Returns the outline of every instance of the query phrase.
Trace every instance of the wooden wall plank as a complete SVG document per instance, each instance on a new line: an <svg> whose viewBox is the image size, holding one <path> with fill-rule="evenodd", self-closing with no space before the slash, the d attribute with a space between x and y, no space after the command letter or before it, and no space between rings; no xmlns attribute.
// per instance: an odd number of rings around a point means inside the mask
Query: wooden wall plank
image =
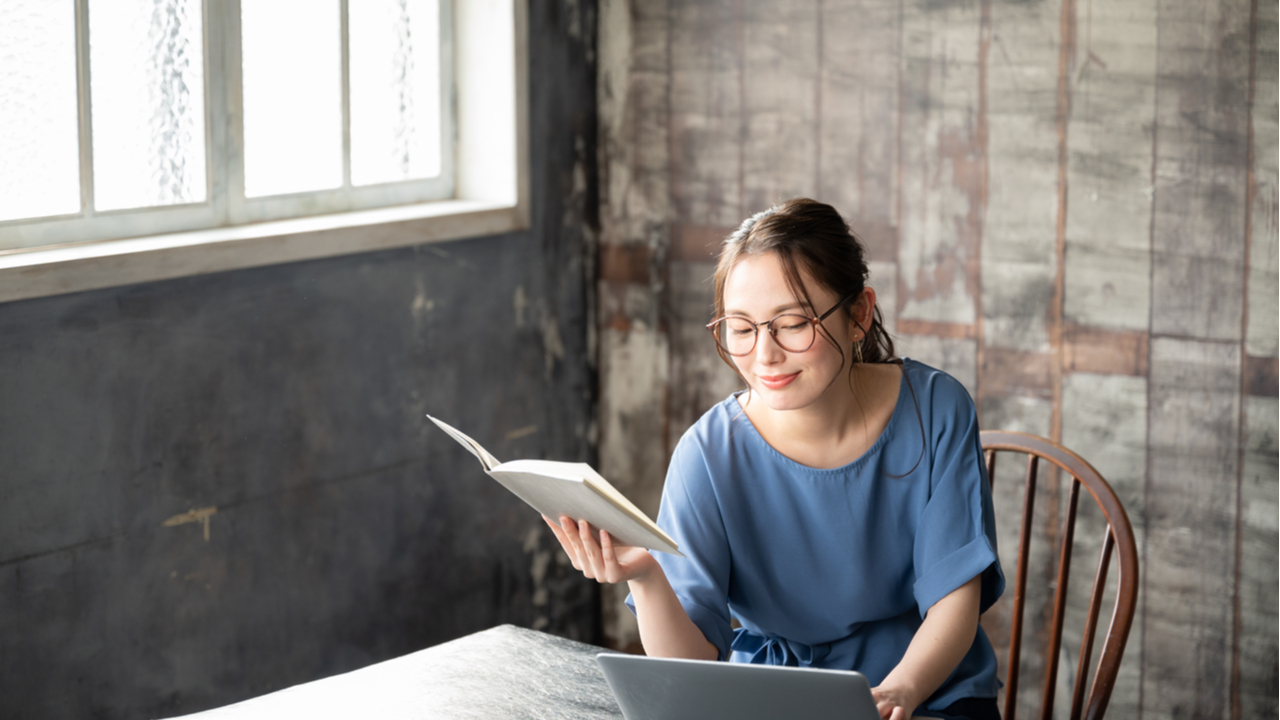
<svg viewBox="0 0 1280 720"><path fill-rule="evenodd" d="M1241 490L1241 571L1239 582L1240 604L1238 714L1240 718L1277 717L1278 648L1277 643L1277 586L1280 580L1277 573L1276 547L1280 537L1277 530L1277 519L1280 509L1277 504L1278 474L1277 454L1280 450L1280 422L1277 417L1280 407L1277 398L1247 397L1245 401L1245 447L1243 480Z"/></svg>
<svg viewBox="0 0 1280 720"><path fill-rule="evenodd" d="M669 21L667 1L632 4L625 0L605 0L600 3L599 60L597 84L601 181L601 243L607 245L639 244L651 247L665 243L665 236L655 237L655 232L662 234L669 219L670 171L668 149L669 118L667 96L669 89L667 25Z"/></svg>
<svg viewBox="0 0 1280 720"><path fill-rule="evenodd" d="M1156 338L1151 343L1150 394L1148 416L1150 465L1144 505L1147 515L1147 548L1140 561L1143 568L1144 647L1143 714L1156 717L1222 717L1229 706L1231 683L1234 573L1236 546L1238 447L1240 416L1240 346L1236 344Z"/></svg>
<svg viewBox="0 0 1280 720"><path fill-rule="evenodd" d="M1277 115L1278 111L1277 94L1277 3L1258 0L1257 7L1251 118L1252 126L1252 166L1250 174L1250 219L1248 297L1246 348L1250 355L1269 357L1280 355L1280 339L1276 330L1280 323L1277 298L1280 293L1280 283L1277 278L1280 237L1277 220L1280 202L1277 193Z"/></svg>
<svg viewBox="0 0 1280 720"><path fill-rule="evenodd" d="M980 427L985 430L1006 430L1028 433L1048 437L1052 412L1052 402L1044 396L1024 395L990 395L983 398L979 409ZM1006 524L1016 524L1016 515L1011 517L1000 514L1000 522ZM1019 513L1021 505L1010 505ZM1002 560L1012 563L1012 559L1006 559L1002 553ZM1015 528L1013 538L1017 537ZM1021 502L1019 493L1017 502Z"/></svg>
<svg viewBox="0 0 1280 720"><path fill-rule="evenodd" d="M964 338L947 338L928 335L904 335L895 336L895 342L899 356L912 358L950 374L962 383L971 396L976 396L977 374L977 349L975 340Z"/></svg>
<svg viewBox="0 0 1280 720"><path fill-rule="evenodd" d="M867 285L875 290L877 295L877 302L882 314L886 330L891 334L895 334L897 327L896 309L897 305L897 286L898 276L896 263L883 261L869 260L868 265L869 276L867 280Z"/></svg>
<svg viewBox="0 0 1280 720"><path fill-rule="evenodd" d="M1147 472L1146 457L1148 381L1146 377L1085 373L1072 373L1064 377L1062 399L1062 443L1082 456L1099 471L1117 494L1129 517L1140 550L1145 536L1143 502ZM1099 513L1087 513L1082 510L1076 532L1076 546L1064 643L1068 649L1064 659L1063 681L1073 680L1087 603L1105 524ZM1140 607L1129 638L1107 714L1119 718L1139 717L1142 669L1142 617ZM1100 623L1103 634L1095 638L1095 658L1090 667L1097 669L1096 653L1100 652L1108 617L1114 603L1116 565L1113 558L1112 579L1102 607L1104 615ZM1071 696L1059 691L1056 706L1056 717L1068 717ZM1081 493L1082 509L1089 498Z"/></svg>
<svg viewBox="0 0 1280 720"><path fill-rule="evenodd" d="M600 331L600 375L608 390L602 394L599 413L600 461L598 469L614 486L652 517L656 516L668 458L666 445L667 419L664 399L667 395L670 359L666 334L655 327L639 324L622 331L606 327ZM604 632L610 643L617 648L636 647L639 641L638 625L623 603L627 592L624 584L604 586L601 596ZM646 294L644 288L636 287L633 292Z"/></svg>
<svg viewBox="0 0 1280 720"><path fill-rule="evenodd" d="M985 346L1043 353L1051 347L1048 324L1055 316L1055 285L1057 270L1058 175L1059 171L1058 94L1059 56L1063 40L1060 17L1062 2L1035 3L995 0L991 4L991 42L986 65L989 187L981 245L983 340Z"/></svg>
<svg viewBox="0 0 1280 720"><path fill-rule="evenodd" d="M743 7L742 28L743 95L742 106L744 127L743 150L743 193L744 215L760 211L781 201L796 197L811 197L817 193L817 89L819 69L818 0L778 0L770 3L746 2Z"/></svg>
<svg viewBox="0 0 1280 720"><path fill-rule="evenodd" d="M1063 329L1063 367L1065 371L1147 376L1149 335L1144 331L1104 330L1067 321Z"/></svg>
<svg viewBox="0 0 1280 720"><path fill-rule="evenodd" d="M1239 287L1244 267L1247 149L1250 0L1225 0L1211 3L1159 0L1156 124L1157 128L1151 331L1155 334L1223 340L1241 340L1243 295L1225 289Z"/></svg>
<svg viewBox="0 0 1280 720"><path fill-rule="evenodd" d="M900 0L823 0L820 5L821 79L819 89L818 199L832 204L844 214L866 246L869 257L878 260L896 259L898 243L899 137L899 58L901 38Z"/></svg>
<svg viewBox="0 0 1280 720"><path fill-rule="evenodd" d="M670 8L667 0L603 0L600 4L599 63L598 78L601 185L601 235L596 312L600 394L598 418L599 471L646 512L656 512L667 460L665 403L670 367L667 334L662 322L661 289L666 281L666 259L670 246L672 172L668 131L671 125ZM639 636L635 620L623 604L626 587L608 586L601 591L602 619L605 639L616 648L638 647Z"/></svg>
<svg viewBox="0 0 1280 720"><path fill-rule="evenodd" d="M712 311L714 263L675 262L671 265L669 313L671 356L671 386L668 402L669 425L667 443L673 449L685 431L706 411L744 385L731 368L724 363L716 352L712 336L705 328Z"/></svg>
<svg viewBox="0 0 1280 720"><path fill-rule="evenodd" d="M742 29L741 6L734 0L710 0L706 2L673 2L670 11L670 141L671 169L670 186L675 222L699 225L735 227L743 220L742 179L743 106ZM635 8L646 4L635 0Z"/></svg>
<svg viewBox="0 0 1280 720"><path fill-rule="evenodd" d="M1095 0L1078 5L1077 60L1071 79L1071 115L1068 127L1067 204L1064 317L1079 324L1112 329L1148 330L1150 307L1150 232L1152 201L1150 187L1153 156L1152 120L1155 110L1156 39L1156 0Z"/></svg>
<svg viewBox="0 0 1280 720"><path fill-rule="evenodd" d="M1003 396L1024 395L1052 399L1058 358L1054 353L1033 352L987 347L982 354L980 368L983 396Z"/></svg>
<svg viewBox="0 0 1280 720"><path fill-rule="evenodd" d="M973 325L977 317L977 254L981 239L981 221L984 204L984 139L982 131L980 80L981 10L978 3L937 3L930 0L904 0L901 67L902 118L901 177L899 318Z"/></svg>

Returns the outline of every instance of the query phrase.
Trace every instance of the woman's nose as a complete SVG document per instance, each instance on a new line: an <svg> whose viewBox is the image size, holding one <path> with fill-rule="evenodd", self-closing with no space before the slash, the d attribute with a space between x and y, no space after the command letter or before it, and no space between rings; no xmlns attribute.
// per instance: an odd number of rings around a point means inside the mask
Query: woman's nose
<svg viewBox="0 0 1280 720"><path fill-rule="evenodd" d="M766 364L770 364L778 362L785 357L785 352L778 344L770 331L766 328L761 328L758 334L755 352L757 361Z"/></svg>

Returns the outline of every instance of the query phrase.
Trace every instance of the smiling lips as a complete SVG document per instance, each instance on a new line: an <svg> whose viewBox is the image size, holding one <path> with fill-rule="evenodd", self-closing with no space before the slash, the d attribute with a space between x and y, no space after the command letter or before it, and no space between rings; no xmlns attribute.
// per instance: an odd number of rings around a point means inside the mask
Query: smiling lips
<svg viewBox="0 0 1280 720"><path fill-rule="evenodd" d="M799 374L798 372L786 375L764 376L757 376L763 385L768 388L776 390L784 387L791 383Z"/></svg>

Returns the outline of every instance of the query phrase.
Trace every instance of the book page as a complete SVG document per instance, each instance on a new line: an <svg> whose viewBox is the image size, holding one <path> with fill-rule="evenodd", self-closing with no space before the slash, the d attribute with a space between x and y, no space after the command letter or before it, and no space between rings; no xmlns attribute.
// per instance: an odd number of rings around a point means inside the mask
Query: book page
<svg viewBox="0 0 1280 720"><path fill-rule="evenodd" d="M636 506L601 475L588 465L584 466L591 473L585 478L586 482L603 495L611 498L618 504L647 523L652 525L655 531L662 532L654 522L641 510Z"/></svg>
<svg viewBox="0 0 1280 720"><path fill-rule="evenodd" d="M428 414L427 417L451 437L478 458L487 471L501 464L498 460L478 443L460 431Z"/></svg>
<svg viewBox="0 0 1280 720"><path fill-rule="evenodd" d="M598 529L605 529L620 544L647 548L680 555L676 543L615 489L611 494L601 490L595 479L599 475L587 464L531 460L519 460L501 464L489 474L539 512L555 521L563 514L575 519L585 519Z"/></svg>

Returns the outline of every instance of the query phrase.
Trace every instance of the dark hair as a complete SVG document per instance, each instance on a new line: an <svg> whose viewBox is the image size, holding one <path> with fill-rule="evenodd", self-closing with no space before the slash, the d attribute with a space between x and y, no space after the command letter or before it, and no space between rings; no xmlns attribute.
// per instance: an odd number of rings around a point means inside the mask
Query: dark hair
<svg viewBox="0 0 1280 720"><path fill-rule="evenodd" d="M744 257L775 253L781 263L786 282L797 298L807 305L811 312L817 312L802 280L802 269L819 284L840 298L860 295L865 287L868 273L863 246L844 219L832 206L803 197L783 202L748 218L724 242L715 273L714 318L723 317L725 310L725 283L732 268ZM870 327L863 328L865 335L852 350L855 358L849 369L851 379L855 362L876 363L897 362L893 342L884 328L882 315L877 305L872 311ZM818 325L819 334L841 353L843 363L845 351L823 326ZM717 345L717 350L723 360L737 372L736 366L724 350ZM841 311L851 318L850 302Z"/></svg>

